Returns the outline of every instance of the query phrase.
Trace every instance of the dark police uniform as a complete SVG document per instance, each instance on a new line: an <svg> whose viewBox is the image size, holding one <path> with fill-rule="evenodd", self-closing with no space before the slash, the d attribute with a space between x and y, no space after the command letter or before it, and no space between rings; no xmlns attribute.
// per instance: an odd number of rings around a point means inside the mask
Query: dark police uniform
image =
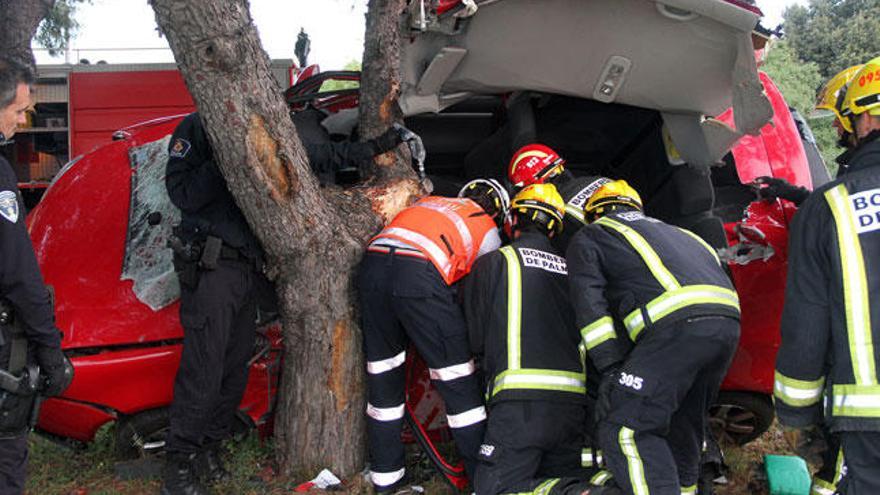
<svg viewBox="0 0 880 495"><path fill-rule="evenodd" d="M600 419L598 441L616 481L627 494L670 494L695 493L707 412L733 357L739 337L739 300L714 251L694 234L631 210L604 216L575 235L567 252L572 299L585 347L597 367L605 373L599 396Z"/></svg>
<svg viewBox="0 0 880 495"><path fill-rule="evenodd" d="M16 175L6 160L0 155L0 298L9 301L18 320L24 324L26 337L29 344L60 350L60 334L54 324L54 315L49 294L42 279L33 248L26 228L23 202L18 192ZM27 455L27 430L14 432L0 432L0 495L23 493L26 473ZM10 351L3 349L0 367L7 369ZM3 347L10 346L8 330L3 330Z"/></svg>
<svg viewBox="0 0 880 495"><path fill-rule="evenodd" d="M487 380L486 389L489 408L489 417L486 436L481 447L474 487L478 495L493 495L503 493L565 493L581 480L587 480L598 471L592 467L592 453L585 431L589 416L586 398L586 378L583 355L579 351L580 338L569 299L566 262L554 247L548 237L534 228L528 228L511 244L480 259L464 283L463 298L472 351L482 356L482 370Z"/></svg>
<svg viewBox="0 0 880 495"><path fill-rule="evenodd" d="M877 130L848 155L847 173L814 191L797 212L792 222L789 245L789 264L785 306L782 319L782 341L777 359L774 391L777 416L784 425L799 428L816 425L825 420L842 441L847 474L837 488L844 494L880 493L880 398L876 365L880 332L880 258L880 134Z"/></svg>
<svg viewBox="0 0 880 495"><path fill-rule="evenodd" d="M206 448L212 448L226 437L247 383L247 364L254 347L257 296L274 297L270 282L262 275L263 253L262 248L234 199L217 165L207 136L197 112L183 118L171 137L166 174L166 185L171 202L181 210L181 223L174 233L187 249L175 251L175 263L181 287L180 321L184 329L184 342L180 365L176 378L170 416L171 422L166 447L170 459L184 469L183 462ZM380 138L362 143L303 142L312 169L322 181L332 181L333 173L347 167L361 167L376 154L392 148L400 142L397 131L389 131ZM206 264L204 254L211 250L210 243L215 243L216 262ZM304 134L313 137L314 128Z"/></svg>
<svg viewBox="0 0 880 495"><path fill-rule="evenodd" d="M170 459L199 453L205 446L215 445L226 437L247 383L247 362L252 353L255 339L256 289L261 280L262 249L235 202L214 159L210 144L197 114L190 114L178 126L171 137L166 175L166 185L171 202L181 210L181 223L175 233L187 245L204 247L209 236L221 239L222 247L212 270L199 265L198 252L190 260L177 251L174 258L181 285L180 321L184 329L184 342L180 365L175 381L166 449Z"/></svg>

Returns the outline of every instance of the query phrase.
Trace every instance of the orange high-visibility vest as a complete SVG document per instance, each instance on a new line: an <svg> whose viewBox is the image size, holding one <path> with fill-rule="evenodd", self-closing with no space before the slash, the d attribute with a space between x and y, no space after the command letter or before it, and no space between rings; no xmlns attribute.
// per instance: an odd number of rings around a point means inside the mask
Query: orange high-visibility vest
<svg viewBox="0 0 880 495"><path fill-rule="evenodd" d="M496 225L490 216L476 203L469 199L430 196L424 198L397 214L387 226L370 241L382 238L398 240L416 248L433 263L447 284L452 284L467 274L477 257L485 238L489 234L497 236Z"/></svg>

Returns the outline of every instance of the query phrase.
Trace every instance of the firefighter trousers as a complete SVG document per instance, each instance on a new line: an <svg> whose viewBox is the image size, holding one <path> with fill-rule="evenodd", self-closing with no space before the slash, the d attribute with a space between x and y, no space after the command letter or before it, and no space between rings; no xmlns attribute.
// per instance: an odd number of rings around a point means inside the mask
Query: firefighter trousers
<svg viewBox="0 0 880 495"><path fill-rule="evenodd" d="M846 466L846 473L838 486L839 493L843 495L869 495L880 494L880 432L872 431L840 431L839 434L844 454Z"/></svg>
<svg viewBox="0 0 880 495"><path fill-rule="evenodd" d="M235 260L221 259L214 270L200 270L198 280L194 288L181 284L180 320L184 330L184 339L180 365L175 379L173 399L170 410L170 428L166 445L166 452L187 454L196 453L206 446L223 440L228 434L246 386L248 373L247 363L252 355L255 341L256 304L254 290L257 277L262 276L248 260Z"/></svg>
<svg viewBox="0 0 880 495"><path fill-rule="evenodd" d="M715 397L735 352L739 336L739 322L735 319L719 316L691 317L677 322L647 328L616 374L606 377L612 381L609 393L610 407L606 417L600 421L598 439L607 464L624 493L640 495L675 495L695 493L700 471L700 462L708 409Z"/></svg>
<svg viewBox="0 0 880 495"><path fill-rule="evenodd" d="M530 400L508 400L491 405L486 435L478 457L479 462L474 480L474 488L477 495L520 494L526 493L547 494L582 493L586 482L599 471L594 465L585 432L588 414L587 407L581 404ZM607 474L600 474L598 478L607 479Z"/></svg>
<svg viewBox="0 0 880 495"><path fill-rule="evenodd" d="M833 433L828 429L827 424L821 427L828 447L822 455L823 463L822 467L813 476L812 480L811 495L832 495L837 492L837 487L843 475L845 469L842 449L839 434Z"/></svg>
<svg viewBox="0 0 880 495"><path fill-rule="evenodd" d="M484 434L486 413L481 398L474 363L470 353L466 327L462 312L455 299L454 289L446 284L430 261L417 257L418 252L393 250L389 253L367 252L361 265L358 281L368 385L367 424L369 444L371 479L377 490L383 490L399 482L405 476L404 449L400 439L405 407L405 363L407 346L411 342L428 365L432 383L444 400L448 422L458 449L469 475L473 475L478 450Z"/></svg>

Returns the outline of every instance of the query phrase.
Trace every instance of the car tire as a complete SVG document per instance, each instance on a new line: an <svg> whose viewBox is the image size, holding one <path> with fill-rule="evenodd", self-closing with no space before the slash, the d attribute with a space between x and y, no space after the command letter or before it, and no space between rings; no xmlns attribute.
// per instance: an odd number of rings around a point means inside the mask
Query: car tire
<svg viewBox="0 0 880 495"><path fill-rule="evenodd" d="M759 437L770 427L775 416L772 401L769 396L757 393L722 391L710 409L709 416L709 422L712 432L721 444L728 444L743 445Z"/></svg>
<svg viewBox="0 0 880 495"><path fill-rule="evenodd" d="M157 408L143 411L129 416L125 416L117 421L115 448L117 458L121 460L156 457L164 454L165 439L169 426L168 408Z"/></svg>

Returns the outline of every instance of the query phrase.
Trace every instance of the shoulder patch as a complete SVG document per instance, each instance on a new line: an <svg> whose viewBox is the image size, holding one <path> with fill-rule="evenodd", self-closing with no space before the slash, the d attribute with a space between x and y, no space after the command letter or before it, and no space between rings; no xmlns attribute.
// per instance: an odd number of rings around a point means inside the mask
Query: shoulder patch
<svg viewBox="0 0 880 495"><path fill-rule="evenodd" d="M7 220L13 223L17 223L19 213L19 209L16 192L5 190L0 192L0 215Z"/></svg>
<svg viewBox="0 0 880 495"><path fill-rule="evenodd" d="M169 156L176 158L183 158L187 155L191 148L191 143L183 138L176 138L172 144L169 150Z"/></svg>
<svg viewBox="0 0 880 495"><path fill-rule="evenodd" d="M522 259L525 267L532 267L564 275L567 275L567 269L566 260L560 256L537 249L527 248L517 248Z"/></svg>

